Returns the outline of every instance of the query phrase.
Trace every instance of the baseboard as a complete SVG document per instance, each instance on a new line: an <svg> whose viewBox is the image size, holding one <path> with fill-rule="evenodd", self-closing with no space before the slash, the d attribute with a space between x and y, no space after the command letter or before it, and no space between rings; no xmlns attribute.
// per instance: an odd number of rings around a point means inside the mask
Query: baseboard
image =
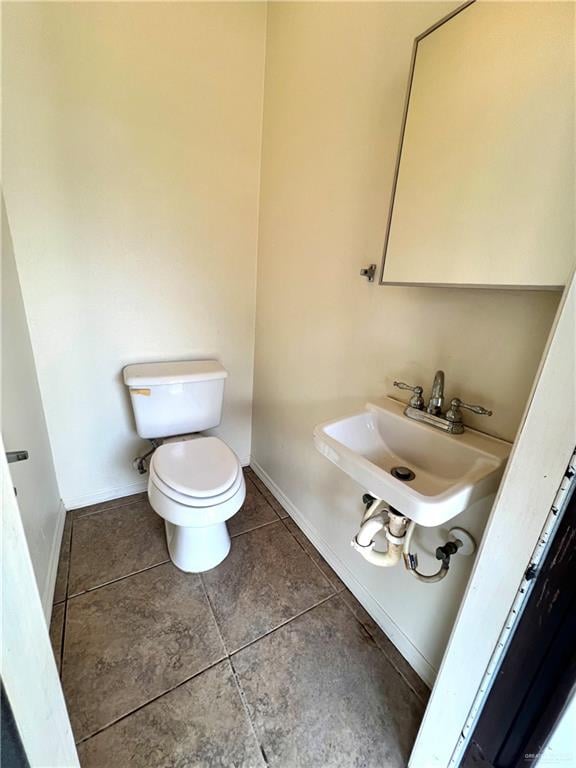
<svg viewBox="0 0 576 768"><path fill-rule="evenodd" d="M51 548L48 568L44 586L41 597L42 605L48 626L50 622L53 604L60 553L66 516L66 509L62 500L60 500L58 512L57 523L54 533Z"/></svg>
<svg viewBox="0 0 576 768"><path fill-rule="evenodd" d="M267 487L272 494L287 511L304 533L374 620L378 624L401 654L426 684L432 687L435 681L437 672L375 598L358 580L355 575L334 552L319 533L306 519L266 472L253 458L249 465Z"/></svg>
<svg viewBox="0 0 576 768"><path fill-rule="evenodd" d="M147 475L143 475L141 480L126 485L104 489L85 495L65 498L64 502L66 509L71 510L94 504L143 492L147 489Z"/></svg>

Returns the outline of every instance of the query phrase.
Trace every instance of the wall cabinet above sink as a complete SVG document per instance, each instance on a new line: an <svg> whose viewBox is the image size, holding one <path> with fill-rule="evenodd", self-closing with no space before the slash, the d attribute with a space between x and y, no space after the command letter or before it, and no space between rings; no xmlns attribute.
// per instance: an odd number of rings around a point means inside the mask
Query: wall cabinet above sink
<svg viewBox="0 0 576 768"><path fill-rule="evenodd" d="M574 135L574 7L572 3L474 3L462 8L416 38L412 73L385 243L381 283L518 288L559 288L566 283L574 262L574 233L573 222L575 178Z"/></svg>

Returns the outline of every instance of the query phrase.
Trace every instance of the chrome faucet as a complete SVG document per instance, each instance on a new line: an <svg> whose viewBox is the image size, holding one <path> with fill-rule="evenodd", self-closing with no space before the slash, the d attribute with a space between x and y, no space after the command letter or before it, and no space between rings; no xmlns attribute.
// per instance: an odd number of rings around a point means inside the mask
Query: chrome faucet
<svg viewBox="0 0 576 768"><path fill-rule="evenodd" d="M414 386L398 381L393 382L394 386L400 389L412 391L413 395L403 413L409 418L429 424L451 434L461 434L464 430L461 408L467 409L479 415L492 416L492 411L480 406L463 403L459 398L453 398L450 403L450 408L445 414L442 410L444 399L444 388L445 376L443 370L438 370L435 375L430 398L427 407L423 395L423 389L420 385Z"/></svg>
<svg viewBox="0 0 576 768"><path fill-rule="evenodd" d="M435 374L431 394L426 411L429 413L437 416L442 414L442 408L444 400L444 387L445 375L443 370L438 370Z"/></svg>

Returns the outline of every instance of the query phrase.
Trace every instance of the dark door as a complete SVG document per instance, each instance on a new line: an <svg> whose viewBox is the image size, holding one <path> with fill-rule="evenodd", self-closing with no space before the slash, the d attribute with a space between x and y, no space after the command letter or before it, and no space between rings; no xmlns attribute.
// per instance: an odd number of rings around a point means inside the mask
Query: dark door
<svg viewBox="0 0 576 768"><path fill-rule="evenodd" d="M536 581L459 768L526 768L535 762L554 726L576 682L576 495L574 481L559 524L543 563L536 573Z"/></svg>

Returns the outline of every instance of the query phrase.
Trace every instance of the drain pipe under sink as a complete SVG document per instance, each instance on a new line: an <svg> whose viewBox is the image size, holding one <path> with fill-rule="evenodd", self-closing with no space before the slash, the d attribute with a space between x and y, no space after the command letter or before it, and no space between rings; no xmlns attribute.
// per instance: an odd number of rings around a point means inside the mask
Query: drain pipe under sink
<svg viewBox="0 0 576 768"><path fill-rule="evenodd" d="M404 516L397 512L382 500L376 499L368 505L358 532L350 544L369 562L380 567L392 567L399 563L402 555L406 530L409 520ZM374 538L383 528L388 544L386 551L374 550L375 544ZM388 522L384 521L386 515Z"/></svg>
<svg viewBox="0 0 576 768"><path fill-rule="evenodd" d="M408 572L421 582L432 583L443 580L448 572L451 556L457 553L471 556L476 547L473 537L462 528L452 528L449 532L451 538L436 550L436 559L441 561L439 569L433 574L424 574L418 570L418 556L411 551L412 537L417 524L397 511L384 501L367 494L362 498L367 507L358 532L353 538L350 545L371 564L381 567L391 567L397 565L403 557ZM389 546L385 551L376 550L374 537L383 529Z"/></svg>

